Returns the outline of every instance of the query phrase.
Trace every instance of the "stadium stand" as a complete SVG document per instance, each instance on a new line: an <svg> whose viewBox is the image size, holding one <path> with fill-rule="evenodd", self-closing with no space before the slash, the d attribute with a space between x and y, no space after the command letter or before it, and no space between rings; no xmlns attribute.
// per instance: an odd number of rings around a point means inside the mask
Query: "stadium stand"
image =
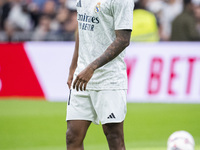
<svg viewBox="0 0 200 150"><path fill-rule="evenodd" d="M0 0L0 42L10 42L33 41L74 41L74 33L76 29L77 25L76 16L76 0ZM135 0L136 6L140 1L143 4L144 10L149 11L150 14L155 15L156 22L157 24L158 36L155 41L169 41L171 36L171 26L173 21L183 10L183 0ZM196 21L196 27L199 35L200 33L200 4L199 0L191 0L193 4L193 11ZM142 30L140 29L134 29L136 30ZM132 31L137 32L139 31ZM140 42L146 42L145 41Z"/></svg>

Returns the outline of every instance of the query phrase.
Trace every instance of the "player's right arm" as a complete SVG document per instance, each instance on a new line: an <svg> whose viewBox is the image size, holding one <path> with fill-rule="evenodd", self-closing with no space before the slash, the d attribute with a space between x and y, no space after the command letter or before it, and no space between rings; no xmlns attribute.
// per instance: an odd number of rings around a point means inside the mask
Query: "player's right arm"
<svg viewBox="0 0 200 150"><path fill-rule="evenodd" d="M73 76L76 68L77 66L78 56L79 42L79 38L78 27L76 31L75 42L75 47L73 56L69 71L69 74L67 82L69 88L70 88L73 80Z"/></svg>

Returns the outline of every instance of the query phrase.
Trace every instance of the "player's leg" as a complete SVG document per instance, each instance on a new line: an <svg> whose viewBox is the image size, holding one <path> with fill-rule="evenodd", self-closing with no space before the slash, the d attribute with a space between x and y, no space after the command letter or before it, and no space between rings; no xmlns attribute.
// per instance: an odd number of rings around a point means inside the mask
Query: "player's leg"
<svg viewBox="0 0 200 150"><path fill-rule="evenodd" d="M68 120L67 123L66 141L67 146L67 150L81 150L85 149L83 147L83 141L85 137L87 131L91 123L91 121L79 120Z"/></svg>
<svg viewBox="0 0 200 150"><path fill-rule="evenodd" d="M123 122L119 123L108 123L103 125L103 130L108 142L109 148L111 150L125 150L124 137L123 126Z"/></svg>
<svg viewBox="0 0 200 150"><path fill-rule="evenodd" d="M126 105L126 99L127 91L125 90L101 90L99 91L91 91L90 94L92 98L92 102L97 113L98 117L101 122L103 126L103 129L109 144L110 150L125 150L124 141L123 122L125 118L127 110Z"/></svg>
<svg viewBox="0 0 200 150"><path fill-rule="evenodd" d="M97 116L97 115L92 105L89 93L87 92L89 91L79 91L73 90L71 91L71 95L69 98L67 108L67 119L66 117L67 123L67 131L66 136L67 150L83 150L83 141L88 128L92 122L98 123L99 122Z"/></svg>

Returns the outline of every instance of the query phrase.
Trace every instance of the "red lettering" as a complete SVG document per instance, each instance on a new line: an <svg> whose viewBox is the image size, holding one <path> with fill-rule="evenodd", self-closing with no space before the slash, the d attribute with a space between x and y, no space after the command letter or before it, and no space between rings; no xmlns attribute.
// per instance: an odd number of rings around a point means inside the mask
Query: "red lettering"
<svg viewBox="0 0 200 150"><path fill-rule="evenodd" d="M150 75L148 85L148 93L151 95L156 94L160 91L161 83L161 76L163 68L163 62L162 58L156 57L157 58L153 58L151 62L150 69Z"/></svg>
<svg viewBox="0 0 200 150"><path fill-rule="evenodd" d="M128 87L129 87L130 83L129 85L131 76L133 70L134 70L137 60L136 58L131 58L133 59L125 59L126 64L127 68L127 72L128 82ZM129 88L128 88L128 89L129 89Z"/></svg>
<svg viewBox="0 0 200 150"><path fill-rule="evenodd" d="M173 91L172 87L173 83L172 85L174 79L178 76L177 75L174 70L175 66L175 64L178 60L179 61L180 58L178 57L174 57L171 61L170 68L170 72L168 86L168 94L171 95L175 95L176 94L174 90Z"/></svg>
<svg viewBox="0 0 200 150"><path fill-rule="evenodd" d="M188 72L188 76L186 88L186 94L190 94L191 86L191 82L193 73L193 69L194 63L196 60L196 58L188 58L189 68Z"/></svg>

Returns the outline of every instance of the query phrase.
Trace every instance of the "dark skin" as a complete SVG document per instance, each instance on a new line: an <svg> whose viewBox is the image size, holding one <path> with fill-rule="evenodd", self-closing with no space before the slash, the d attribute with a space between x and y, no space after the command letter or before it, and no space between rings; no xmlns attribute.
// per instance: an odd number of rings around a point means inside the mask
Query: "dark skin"
<svg viewBox="0 0 200 150"><path fill-rule="evenodd" d="M79 41L79 40L78 36L79 38L78 28L76 34L76 39L74 40L76 40L74 53L73 56L69 72L68 81L67 82L69 89L71 86L71 84L73 80L73 75L77 66L78 56Z"/></svg>
<svg viewBox="0 0 200 150"><path fill-rule="evenodd" d="M81 90L86 90L87 83L88 83L94 73L95 70L101 67L112 60L116 57L129 45L130 41L131 30L119 30L115 31L116 34L116 38L113 42L100 57L99 57L90 64L82 71L79 73L74 82L73 87L75 89L78 91ZM67 123L68 128L66 134L67 150L82 150L84 149L83 142L84 139L87 131L91 123L91 121L81 120L68 120ZM107 139L109 147L110 150L125 150L124 138L123 127L123 121L119 123L109 123L102 125L104 133ZM70 71L67 83L70 89L73 79L73 75L77 66L78 54L79 43L78 32L77 32L75 49L72 61L70 68Z"/></svg>
<svg viewBox="0 0 200 150"><path fill-rule="evenodd" d="M87 83L88 83L94 73L95 70L101 67L109 62L119 55L129 44L130 42L131 30L115 30L116 38L113 42L100 57L99 57L90 64L82 71L79 73L75 80L73 84L73 88L77 90L77 91L82 90L80 91L86 90ZM71 87L71 85L73 77L72 77L74 72L77 65L78 52L76 52L76 47L74 55L70 69L70 74L67 82L69 87ZM75 46L78 47L78 45ZM73 62L74 59L74 64ZM76 64L75 62L76 59Z"/></svg>

